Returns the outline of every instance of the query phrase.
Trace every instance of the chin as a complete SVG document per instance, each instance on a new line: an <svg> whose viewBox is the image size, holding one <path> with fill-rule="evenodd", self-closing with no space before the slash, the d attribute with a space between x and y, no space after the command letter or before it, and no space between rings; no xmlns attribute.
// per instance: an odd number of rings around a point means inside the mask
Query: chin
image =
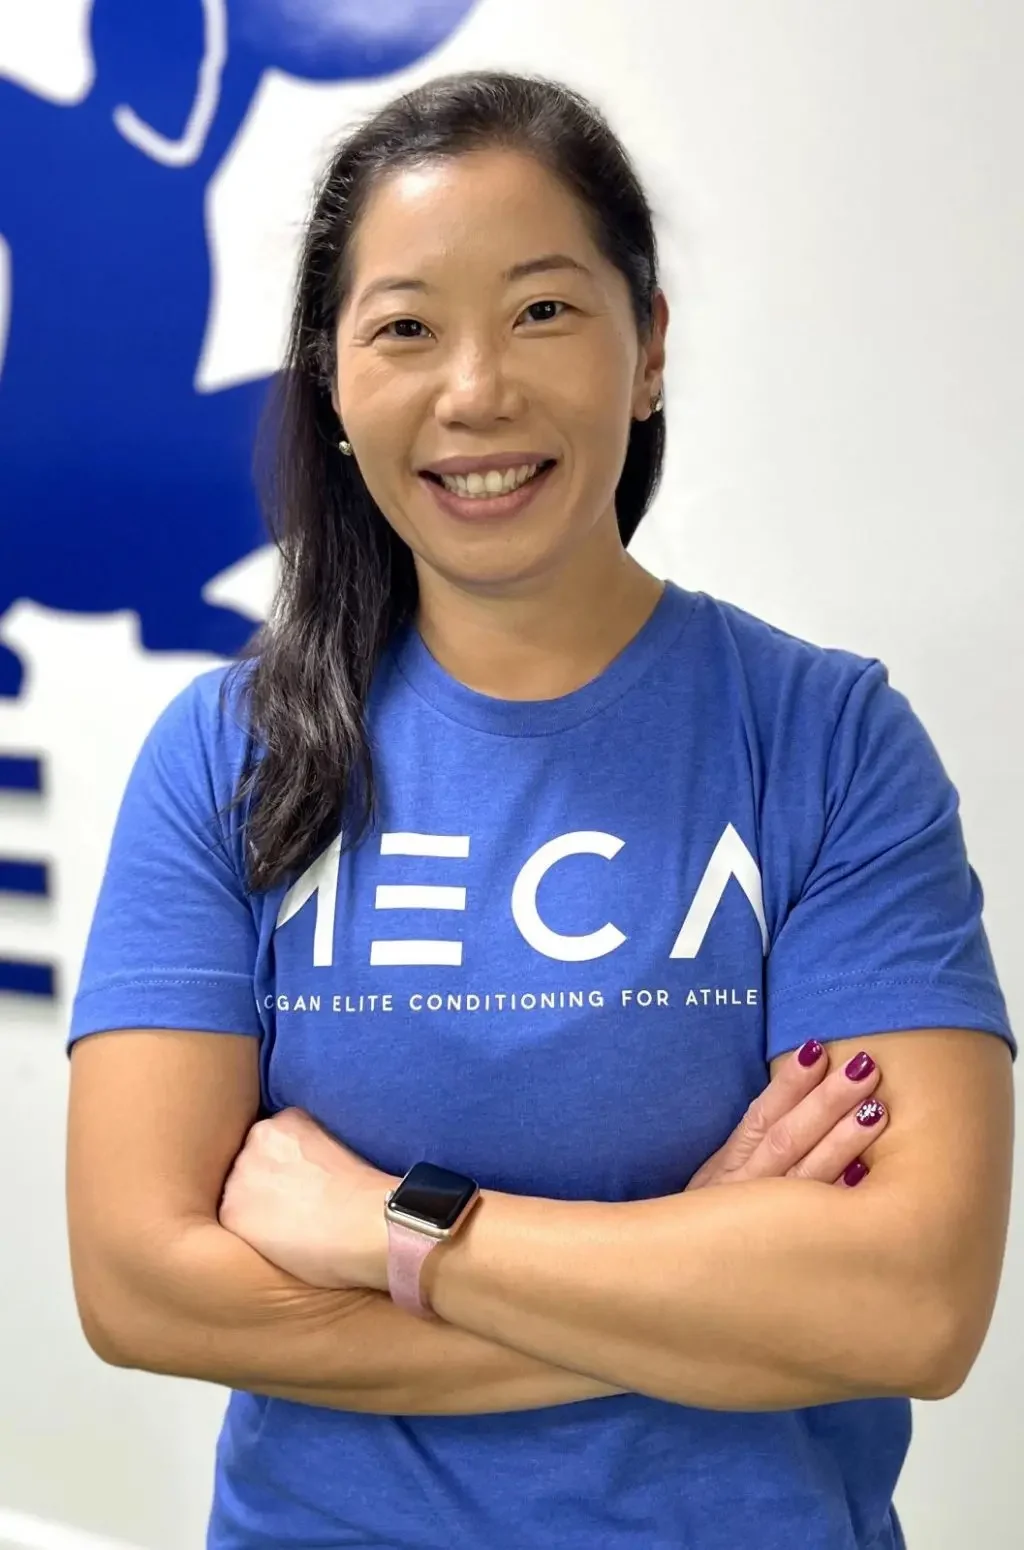
<svg viewBox="0 0 1024 1550"><path fill-rule="evenodd" d="M564 561L564 554L547 548L542 552L509 552L509 548L499 541L491 554L485 552L489 546L480 546L477 553L445 556L439 563L431 562L431 566L451 583L469 591L504 591L524 586L560 569Z"/></svg>

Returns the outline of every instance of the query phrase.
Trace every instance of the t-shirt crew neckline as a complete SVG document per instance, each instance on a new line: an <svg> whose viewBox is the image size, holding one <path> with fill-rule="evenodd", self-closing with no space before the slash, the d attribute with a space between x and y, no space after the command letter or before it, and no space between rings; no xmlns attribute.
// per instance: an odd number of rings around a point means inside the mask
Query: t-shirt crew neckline
<svg viewBox="0 0 1024 1550"><path fill-rule="evenodd" d="M510 700L487 695L470 688L451 675L430 653L415 625L406 626L394 643L393 654L396 666L408 683L422 698L452 720L477 730L505 736L533 736L561 732L588 720L623 696L676 641L692 617L697 597L668 580L648 619L598 676L565 695L544 700Z"/></svg>

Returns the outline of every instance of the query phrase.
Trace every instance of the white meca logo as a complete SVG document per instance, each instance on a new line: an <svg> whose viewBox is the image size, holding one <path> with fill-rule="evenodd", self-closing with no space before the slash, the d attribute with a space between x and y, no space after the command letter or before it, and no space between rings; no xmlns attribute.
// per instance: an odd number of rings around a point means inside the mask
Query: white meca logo
<svg viewBox="0 0 1024 1550"><path fill-rule="evenodd" d="M537 953L565 963L580 963L609 955L627 939L611 921L591 933L572 935L555 932L540 918L536 899L542 879L553 866L570 855L593 854L611 861L626 842L603 831L572 831L546 842L527 859L516 876L511 895L511 913L521 936ZM669 955L676 959L695 959L730 879L735 877L753 909L760 928L763 952L767 955L768 943L760 869L731 823L715 847ZM338 836L286 893L278 913L277 928L289 922L315 895L316 907L313 947L313 967L330 967L333 963L335 923L342 837ZM463 944L460 939L380 938L370 942L371 966L424 965L461 966ZM377 886L375 910L412 910L465 911L465 887L415 884ZM468 859L471 837L397 832L381 834L380 855Z"/></svg>

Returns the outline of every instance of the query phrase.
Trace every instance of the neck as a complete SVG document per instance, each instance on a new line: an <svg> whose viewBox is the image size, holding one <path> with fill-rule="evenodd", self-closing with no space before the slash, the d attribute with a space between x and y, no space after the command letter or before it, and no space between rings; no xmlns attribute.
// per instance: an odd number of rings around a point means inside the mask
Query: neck
<svg viewBox="0 0 1024 1550"><path fill-rule="evenodd" d="M588 563L577 554L564 572L547 574L501 591L474 589L419 567L420 598L416 624L428 651L445 670L469 688L486 695L509 700L544 700L568 694L599 675L639 631L660 599L664 586L619 546L610 563Z"/></svg>

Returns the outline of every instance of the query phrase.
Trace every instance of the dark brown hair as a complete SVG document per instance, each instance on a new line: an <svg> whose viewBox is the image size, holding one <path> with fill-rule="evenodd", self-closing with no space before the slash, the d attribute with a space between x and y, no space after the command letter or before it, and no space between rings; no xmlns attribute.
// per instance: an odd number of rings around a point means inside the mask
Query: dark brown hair
<svg viewBox="0 0 1024 1550"><path fill-rule="evenodd" d="M242 673L250 741L235 800L245 806L247 882L252 890L268 888L302 870L344 825L346 849L357 843L375 816L374 779L365 721L367 695L381 653L395 630L415 615L417 586L411 551L392 529L366 488L356 462L338 451L340 428L332 404L337 318L351 287L351 241L370 194L388 175L415 165L486 149L513 149L531 155L557 176L581 204L598 251L626 278L640 337L648 338L658 280L658 255L650 205L625 150L599 111L568 86L542 77L474 71L437 78L397 98L365 120L336 150L319 184L301 250L286 360L271 395L257 460L268 523L280 555L280 581L269 619L225 683L225 694ZM664 415L633 422L615 499L621 542L628 544L658 489L664 458Z"/></svg>

